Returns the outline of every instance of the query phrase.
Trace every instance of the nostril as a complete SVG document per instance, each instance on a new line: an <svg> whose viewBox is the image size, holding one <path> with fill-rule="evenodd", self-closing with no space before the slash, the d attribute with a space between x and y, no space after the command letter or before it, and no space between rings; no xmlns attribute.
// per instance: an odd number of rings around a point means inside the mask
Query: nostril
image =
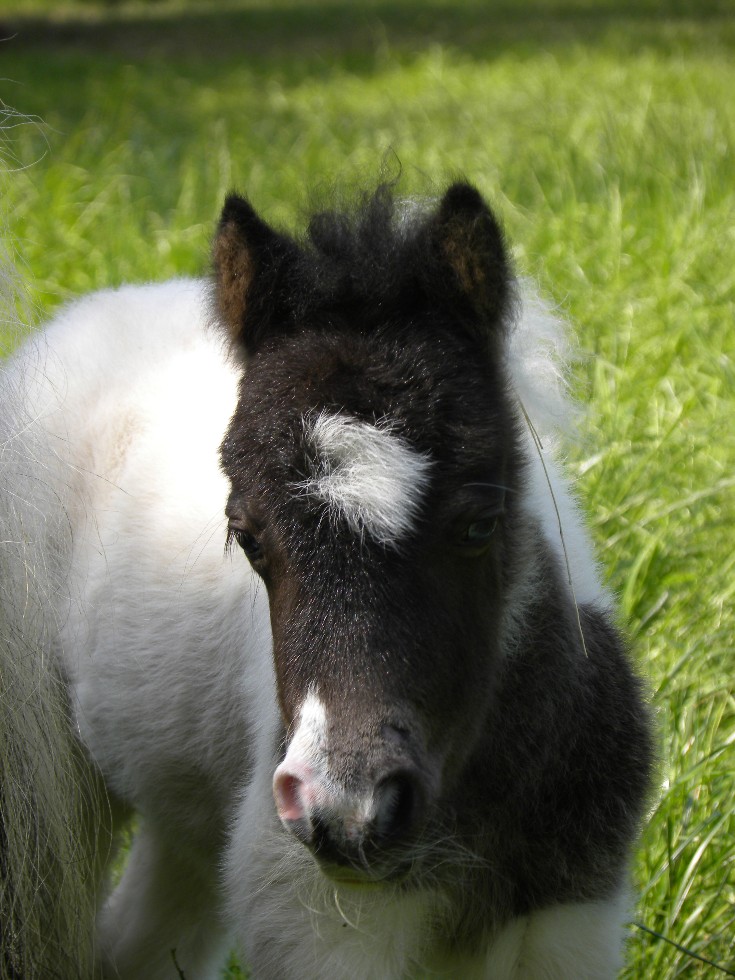
<svg viewBox="0 0 735 980"><path fill-rule="evenodd" d="M327 858L332 855L333 847L333 843L332 836L328 822L322 815L317 813L312 820L312 832L310 844L315 853L321 858Z"/></svg>
<svg viewBox="0 0 735 980"><path fill-rule="evenodd" d="M417 820L421 795L415 777L407 772L401 771L384 778L376 787L375 802L374 829L377 836L385 838L398 838L407 836Z"/></svg>

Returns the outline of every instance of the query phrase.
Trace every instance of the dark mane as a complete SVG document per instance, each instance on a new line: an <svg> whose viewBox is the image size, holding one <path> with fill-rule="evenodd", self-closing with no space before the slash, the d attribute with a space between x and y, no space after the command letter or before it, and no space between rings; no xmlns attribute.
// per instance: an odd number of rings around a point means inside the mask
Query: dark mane
<svg viewBox="0 0 735 980"><path fill-rule="evenodd" d="M436 260L427 237L425 212L413 210L408 202L397 202L390 187L381 186L371 195L364 196L358 206L350 211L323 210L312 217L305 236L304 271L313 284L312 303L335 305L346 309L379 307L396 316L416 314L416 303L426 305L427 286L431 281L429 270ZM303 313L308 315L310 304L307 299Z"/></svg>
<svg viewBox="0 0 735 980"><path fill-rule="evenodd" d="M267 228L244 199L230 194L224 208L214 252L215 266L221 278L233 260L221 243L229 241L228 229L235 223L252 245L247 264L253 274L248 286L248 337L256 342L274 319L291 329L327 326L368 333L377 323L400 323L405 327L420 321L425 331L450 317L455 328L482 339L483 344L507 322L512 290L512 278L500 227L476 190L465 184L454 184L434 209L396 198L393 186L383 184L371 193L362 195L353 207L342 210L323 210L313 216L300 240ZM219 307L228 322L228 297L223 299L221 283Z"/></svg>

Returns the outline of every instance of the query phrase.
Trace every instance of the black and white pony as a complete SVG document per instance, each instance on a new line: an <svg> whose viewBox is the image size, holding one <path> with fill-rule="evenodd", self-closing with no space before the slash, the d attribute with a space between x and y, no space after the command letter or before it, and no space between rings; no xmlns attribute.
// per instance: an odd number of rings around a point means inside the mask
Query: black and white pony
<svg viewBox="0 0 735 980"><path fill-rule="evenodd" d="M32 559L11 553L15 587L6 617L21 636L28 608L45 608L46 625L30 643L61 677L92 785L98 772L106 790L98 858L109 827L137 811L137 830L122 879L97 912L94 974L124 978L214 978L234 940L257 980L450 978L612 978L619 969L629 900L627 868L645 801L652 753L648 718L573 498L554 458L554 434L570 410L555 356L563 342L558 324L512 276L498 225L476 190L456 183L435 203L399 205L383 187L350 213L318 213L301 242L269 227L243 198L228 197L215 239L213 282L184 280L98 293L68 307L9 362L2 380L4 540L32 541Z"/></svg>

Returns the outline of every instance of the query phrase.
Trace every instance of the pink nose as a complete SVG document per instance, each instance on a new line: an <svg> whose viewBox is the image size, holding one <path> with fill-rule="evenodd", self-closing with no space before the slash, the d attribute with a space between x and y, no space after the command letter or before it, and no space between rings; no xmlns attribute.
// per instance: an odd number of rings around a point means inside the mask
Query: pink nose
<svg viewBox="0 0 735 980"><path fill-rule="evenodd" d="M353 863L352 851L369 842L382 848L391 843L399 843L411 834L425 802L418 773L409 768L393 769L380 778L372 788L359 795L346 792L322 780L309 765L294 760L284 760L274 773L273 790L277 812L285 828L320 857L333 862Z"/></svg>
<svg viewBox="0 0 735 980"><path fill-rule="evenodd" d="M273 782L273 792L279 818L289 829L293 829L292 825L302 822L308 822L308 814L319 802L318 782L310 766L293 762L288 764L284 761L275 771Z"/></svg>

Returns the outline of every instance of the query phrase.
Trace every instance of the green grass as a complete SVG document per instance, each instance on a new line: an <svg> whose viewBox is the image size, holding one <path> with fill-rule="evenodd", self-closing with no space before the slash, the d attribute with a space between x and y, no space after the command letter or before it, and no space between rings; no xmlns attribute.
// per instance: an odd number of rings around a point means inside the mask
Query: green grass
<svg viewBox="0 0 735 980"><path fill-rule="evenodd" d="M708 0L664 4L653 0L526 0L522 3L430 0L270 2L109 4L5 1L0 6L4 35L0 92L5 102L40 119L12 131L16 171L4 190L9 223L25 261L35 304L44 311L85 290L128 280L158 279L205 270L212 228L225 189L237 185L276 223L298 224L312 196L401 169L406 193L428 192L458 172L475 181L502 214L520 269L534 276L578 329L583 356L577 370L580 391L591 409L572 461L637 658L649 680L662 738L661 790L636 858L640 923L735 971L735 547L735 27L730 4ZM631 927L629 978L709 978L718 974L656 937Z"/></svg>

